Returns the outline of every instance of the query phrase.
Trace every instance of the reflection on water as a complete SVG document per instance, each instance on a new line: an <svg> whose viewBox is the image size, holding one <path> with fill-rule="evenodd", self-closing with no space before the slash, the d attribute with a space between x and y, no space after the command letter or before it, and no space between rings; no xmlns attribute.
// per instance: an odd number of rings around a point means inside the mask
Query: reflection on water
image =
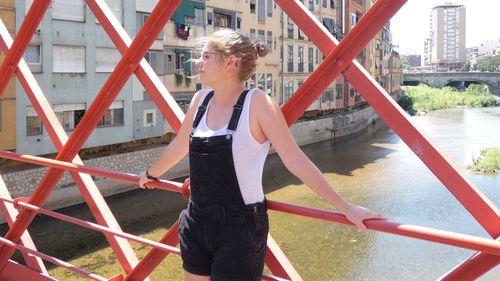
<svg viewBox="0 0 500 281"><path fill-rule="evenodd" d="M391 129L384 127L371 135L351 141L332 145L329 141L307 146L304 150L342 194L351 201L381 213L393 221L424 226L479 236L489 237L481 227ZM435 280L462 261L472 255L472 251L381 233L370 232L363 234L349 227L280 214L271 213L271 234L277 241L305 280ZM432 112L424 116L414 118L415 122L429 135L446 154L496 205L500 205L500 175L470 174L466 167L482 147L500 146L500 133L498 126L500 119L500 107L484 109L457 109ZM268 198L321 207L329 207L283 168L273 155L269 160L265 181L269 189ZM496 268L481 278L481 280L500 280L500 268Z"/></svg>

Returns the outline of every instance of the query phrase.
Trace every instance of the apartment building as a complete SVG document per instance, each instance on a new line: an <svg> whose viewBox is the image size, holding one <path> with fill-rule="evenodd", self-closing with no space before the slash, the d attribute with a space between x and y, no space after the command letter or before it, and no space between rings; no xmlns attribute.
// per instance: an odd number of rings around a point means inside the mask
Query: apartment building
<svg viewBox="0 0 500 281"><path fill-rule="evenodd" d="M282 94L279 101L280 104L286 102L293 94L304 82L318 66L324 58L322 54L300 29L289 16L282 12L281 21L282 28L280 37L281 41L282 72L281 83ZM342 35L341 25L338 20L338 5L337 1L319 1L309 0L302 2L305 6L328 30L333 36L338 37ZM343 107L344 103L344 91L343 86L344 80L341 76L331 83L326 90L308 109L309 112L315 112Z"/></svg>
<svg viewBox="0 0 500 281"><path fill-rule="evenodd" d="M286 102L323 60L323 55L307 37L273 0L269 0L183 0L151 47L145 58L181 107L185 111L195 92L204 87L196 78L195 68L190 59L199 51L193 47L199 38L223 28L235 29L267 43L270 52L265 58L259 58L256 73L246 83L246 87L257 87L265 91L279 104ZM59 0L52 2L24 57L64 127L70 135L108 78L121 57L118 51L83 0ZM132 75L84 147L95 147L130 142L163 136L172 131L138 79ZM19 153L44 154L56 152L34 109L18 84L15 91L16 102L14 115L17 123L15 146ZM304 5L336 37L340 39L355 25L373 1L355 0L303 0ZM147 20L157 2L149 0L107 0L106 2L129 35L134 38ZM311 113L352 106L362 101L361 95L340 75L309 108ZM390 30L388 24L373 44L358 56L358 60L374 74L379 76L378 81L388 84L388 59L391 53ZM15 0L16 29L20 26L33 0ZM373 59L374 53L379 55L378 59Z"/></svg>
<svg viewBox="0 0 500 281"><path fill-rule="evenodd" d="M431 13L429 27L429 36L424 43L425 49L424 61L426 66L436 66L444 70L451 69L459 69L465 63L466 57L466 51L465 44L466 32L465 28L466 24L466 8L462 5L454 5L448 2L447 4L434 7Z"/></svg>
<svg viewBox="0 0 500 281"><path fill-rule="evenodd" d="M0 150L12 150L16 148L16 113L15 109L16 105L15 84L15 80L11 79L7 87L0 97ZM11 35L14 36L15 30L15 11L14 0L2 0L0 3L0 17L3 23ZM4 51L0 51L0 63L2 63L5 57Z"/></svg>

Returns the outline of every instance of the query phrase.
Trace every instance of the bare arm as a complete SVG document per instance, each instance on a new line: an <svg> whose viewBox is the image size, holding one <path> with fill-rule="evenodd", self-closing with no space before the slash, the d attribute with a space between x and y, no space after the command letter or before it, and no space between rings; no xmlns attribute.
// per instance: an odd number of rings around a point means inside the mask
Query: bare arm
<svg viewBox="0 0 500 281"><path fill-rule="evenodd" d="M292 136L287 125L284 117L279 107L264 93L259 93L256 98L256 106L254 112L261 130L270 141L288 170L296 176L315 192L337 208L341 212L360 229L366 230L366 226L361 222L365 219L376 218L380 219L384 217L371 213L365 208L350 204L338 194L320 171L308 158L298 146Z"/></svg>
<svg viewBox="0 0 500 281"><path fill-rule="evenodd" d="M159 177L180 161L187 154L189 146L189 137L192 127L192 121L194 117L202 91L196 93L191 102L185 117L178 133L174 139L163 151L159 157L150 167L147 171L152 177ZM144 184L151 180L146 178L146 172L142 172L140 175L139 187L144 188Z"/></svg>

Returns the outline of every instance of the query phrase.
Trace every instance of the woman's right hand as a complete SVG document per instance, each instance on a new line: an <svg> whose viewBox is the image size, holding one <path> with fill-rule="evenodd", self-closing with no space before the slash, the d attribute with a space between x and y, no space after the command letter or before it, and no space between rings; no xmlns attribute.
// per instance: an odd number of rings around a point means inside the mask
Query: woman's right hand
<svg viewBox="0 0 500 281"><path fill-rule="evenodd" d="M139 187L143 189L152 189L148 187L147 187L146 183L153 181L146 176L147 171L144 171L139 174Z"/></svg>

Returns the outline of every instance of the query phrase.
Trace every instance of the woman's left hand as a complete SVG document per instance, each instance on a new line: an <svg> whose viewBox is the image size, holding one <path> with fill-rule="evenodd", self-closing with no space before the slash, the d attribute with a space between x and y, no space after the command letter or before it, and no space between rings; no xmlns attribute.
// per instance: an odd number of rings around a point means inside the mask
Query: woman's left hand
<svg viewBox="0 0 500 281"><path fill-rule="evenodd" d="M358 229L362 231L366 231L367 229L366 225L364 225L363 221L369 219L385 219L385 217L379 214L374 213L367 209L363 207L351 204L349 204L348 208L345 210L344 214L348 220L354 224Z"/></svg>

